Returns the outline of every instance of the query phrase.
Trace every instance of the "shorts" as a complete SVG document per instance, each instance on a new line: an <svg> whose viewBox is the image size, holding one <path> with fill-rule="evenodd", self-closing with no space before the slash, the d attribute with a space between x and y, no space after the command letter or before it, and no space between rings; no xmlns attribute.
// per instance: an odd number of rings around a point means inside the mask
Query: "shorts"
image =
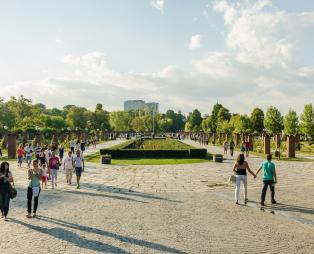
<svg viewBox="0 0 314 254"><path fill-rule="evenodd" d="M31 161L32 160L32 156L31 155L27 155L26 157L26 161Z"/></svg>
<svg viewBox="0 0 314 254"><path fill-rule="evenodd" d="M46 176L42 176L41 179L43 183L47 183L48 177Z"/></svg>
<svg viewBox="0 0 314 254"><path fill-rule="evenodd" d="M18 159L18 163L22 163L23 159L23 157L19 156Z"/></svg>
<svg viewBox="0 0 314 254"><path fill-rule="evenodd" d="M82 167L77 167L75 168L76 176L81 176L82 172Z"/></svg>

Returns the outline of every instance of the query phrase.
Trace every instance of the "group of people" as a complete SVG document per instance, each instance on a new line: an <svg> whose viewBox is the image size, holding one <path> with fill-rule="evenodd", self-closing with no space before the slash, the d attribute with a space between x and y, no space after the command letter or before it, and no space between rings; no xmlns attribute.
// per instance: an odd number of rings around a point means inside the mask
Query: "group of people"
<svg viewBox="0 0 314 254"><path fill-rule="evenodd" d="M276 205L275 194L275 185L277 182L277 177L275 164L272 161L272 155L268 153L266 161L262 163L255 173L251 170L247 161L245 161L245 156L243 153L239 154L235 163L233 167L233 171L235 174L236 179L235 198L235 203L239 205L239 196L241 181L244 186L244 201L245 205L248 201L247 186L247 170L255 179L260 172L262 172L263 186L261 196L261 200L260 202L261 206L265 206L265 199L268 187L270 187L271 195L271 203Z"/></svg>
<svg viewBox="0 0 314 254"><path fill-rule="evenodd" d="M77 144L81 142L75 142L71 139L69 150L67 155L63 160L64 148L62 145L58 147L52 146L50 145L44 148L41 148L38 143L34 149L28 144L19 146L17 150L18 167L22 167L23 160L27 163L28 171L28 179L29 181L27 191L27 218L36 217L36 213L38 206L38 201L42 188L47 188L47 184L48 180L51 180L52 189L57 188L58 171L62 166L65 171L67 184L72 185L72 176L74 172L76 175L76 186L78 190L80 187L80 181L82 173L84 170L84 162L82 146ZM2 162L0 168L0 203L1 217L7 220L7 216L9 211L10 197L10 192L12 189L12 183L14 187L14 179L8 162ZM32 200L34 200L33 209L32 208Z"/></svg>

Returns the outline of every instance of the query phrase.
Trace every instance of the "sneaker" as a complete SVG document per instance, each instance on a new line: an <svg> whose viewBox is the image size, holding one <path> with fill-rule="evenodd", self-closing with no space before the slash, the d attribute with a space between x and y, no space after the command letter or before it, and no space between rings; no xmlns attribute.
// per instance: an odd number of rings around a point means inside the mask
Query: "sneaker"
<svg viewBox="0 0 314 254"><path fill-rule="evenodd" d="M26 218L30 218L28 219L32 218L31 214L27 214L26 217Z"/></svg>
<svg viewBox="0 0 314 254"><path fill-rule="evenodd" d="M81 188L80 187L79 183L77 186L77 189Z"/></svg>
<svg viewBox="0 0 314 254"><path fill-rule="evenodd" d="M277 201L276 200L272 200L271 203L273 204L277 204Z"/></svg>
<svg viewBox="0 0 314 254"><path fill-rule="evenodd" d="M248 200L248 198L245 198L244 201L245 204L247 204Z"/></svg>
<svg viewBox="0 0 314 254"><path fill-rule="evenodd" d="M33 218L36 218L36 213L34 213L33 216Z"/></svg>
<svg viewBox="0 0 314 254"><path fill-rule="evenodd" d="M259 203L262 205L260 206L265 206L265 203L263 202Z"/></svg>
<svg viewBox="0 0 314 254"><path fill-rule="evenodd" d="M239 205L238 199L235 203L235 204Z"/></svg>

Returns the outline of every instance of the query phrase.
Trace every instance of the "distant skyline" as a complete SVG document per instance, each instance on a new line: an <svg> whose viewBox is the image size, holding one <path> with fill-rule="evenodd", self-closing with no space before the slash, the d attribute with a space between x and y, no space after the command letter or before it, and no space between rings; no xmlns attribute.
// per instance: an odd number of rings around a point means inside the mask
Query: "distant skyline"
<svg viewBox="0 0 314 254"><path fill-rule="evenodd" d="M36 103L41 102L50 107L62 107L68 104L74 104L92 109L98 103L102 103L107 110L123 110L123 101L135 99L159 102L161 113L168 109L179 110L186 114L197 108L204 114L208 114L217 101L234 112L249 113L255 106L266 110L270 105L277 106L284 114L292 107L300 113L306 103L314 103L314 23L314 2L306 0L236 0L136 0L89 0L55 0L51 1L31 0L25 1L11 0L0 2L0 96L6 100L11 96L18 96L22 94Z"/></svg>

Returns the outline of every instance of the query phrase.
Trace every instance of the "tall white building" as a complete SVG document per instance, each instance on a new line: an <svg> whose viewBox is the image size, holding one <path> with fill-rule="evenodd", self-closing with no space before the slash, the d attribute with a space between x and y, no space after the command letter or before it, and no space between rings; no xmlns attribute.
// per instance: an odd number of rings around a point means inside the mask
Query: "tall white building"
<svg viewBox="0 0 314 254"><path fill-rule="evenodd" d="M146 109L152 112L158 112L159 110L159 103L153 102L145 103L145 101L141 100L129 100L124 102L124 111L128 111L132 110L136 111L142 109Z"/></svg>

